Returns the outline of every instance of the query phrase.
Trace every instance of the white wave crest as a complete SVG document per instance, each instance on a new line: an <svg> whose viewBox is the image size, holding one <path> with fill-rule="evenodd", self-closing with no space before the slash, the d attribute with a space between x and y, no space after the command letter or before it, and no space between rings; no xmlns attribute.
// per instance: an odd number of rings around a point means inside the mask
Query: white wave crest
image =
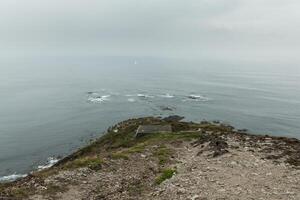
<svg viewBox="0 0 300 200"><path fill-rule="evenodd" d="M9 175L0 177L0 182L10 182L20 178L26 177L28 175L26 174L17 174L16 173Z"/></svg>
<svg viewBox="0 0 300 200"><path fill-rule="evenodd" d="M150 95L144 94L137 94L137 97L146 98L153 98L155 97Z"/></svg>
<svg viewBox="0 0 300 200"><path fill-rule="evenodd" d="M129 97L137 97L146 99L147 98L154 98L154 96L146 94L139 93L137 94L127 94L124 96Z"/></svg>
<svg viewBox="0 0 300 200"><path fill-rule="evenodd" d="M59 159L53 157L49 157L47 160L47 163L45 165L41 165L36 168L39 170L39 171L45 169L50 168L51 167L59 161Z"/></svg>
<svg viewBox="0 0 300 200"><path fill-rule="evenodd" d="M190 101L188 100L193 101L201 101L205 102L211 100L210 98L200 95L196 95L192 94L188 96L187 95L186 99L182 100L185 101Z"/></svg>
<svg viewBox="0 0 300 200"><path fill-rule="evenodd" d="M128 98L128 102L134 102L137 101L133 98Z"/></svg>
<svg viewBox="0 0 300 200"><path fill-rule="evenodd" d="M88 97L88 101L94 103L101 103L99 102L109 101L109 99L110 95L105 95L101 96L92 97L94 96L92 96Z"/></svg>
<svg viewBox="0 0 300 200"><path fill-rule="evenodd" d="M159 96L165 98L174 98L174 95L172 95L168 93L164 94Z"/></svg>

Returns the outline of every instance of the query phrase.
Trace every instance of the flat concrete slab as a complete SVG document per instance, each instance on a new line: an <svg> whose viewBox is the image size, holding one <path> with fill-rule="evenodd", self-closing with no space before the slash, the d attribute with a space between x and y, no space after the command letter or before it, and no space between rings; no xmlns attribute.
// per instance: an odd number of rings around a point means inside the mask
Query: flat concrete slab
<svg viewBox="0 0 300 200"><path fill-rule="evenodd" d="M135 137L138 138L136 137L141 137L148 134L159 133L168 133L172 132L172 126L170 125L140 125L137 130L136 133Z"/></svg>

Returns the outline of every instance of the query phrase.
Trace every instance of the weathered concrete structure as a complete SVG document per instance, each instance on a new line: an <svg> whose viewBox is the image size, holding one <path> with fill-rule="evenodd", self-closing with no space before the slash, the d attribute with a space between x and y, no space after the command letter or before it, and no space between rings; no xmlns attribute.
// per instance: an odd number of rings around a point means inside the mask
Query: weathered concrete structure
<svg viewBox="0 0 300 200"><path fill-rule="evenodd" d="M136 133L135 137L137 137L135 138L141 137L148 134L159 133L168 133L172 132L172 128L171 125L140 125L137 130Z"/></svg>

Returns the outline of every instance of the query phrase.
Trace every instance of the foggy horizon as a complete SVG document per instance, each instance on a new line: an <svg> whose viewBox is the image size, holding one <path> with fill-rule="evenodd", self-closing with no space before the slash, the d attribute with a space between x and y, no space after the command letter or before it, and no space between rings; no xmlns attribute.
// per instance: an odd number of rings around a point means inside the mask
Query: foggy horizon
<svg viewBox="0 0 300 200"><path fill-rule="evenodd" d="M300 165L300 28L300 0L290 0L138 0L0 0L0 9L0 199L158 199L300 199L300 174L298 169Z"/></svg>
<svg viewBox="0 0 300 200"><path fill-rule="evenodd" d="M189 59L234 60L283 62L297 63L299 59L298 53L300 49L299 41L300 29L297 23L300 18L300 2L295 0L280 1L272 0L261 1L257 0L248 1L244 0L194 0L187 2L181 1L155 0L144 2L136 0L123 1L119 0L89 1L47 0L43 1L31 0L24 1L8 0L2 0L0 4L1 17L0 22L0 57L9 59L21 57L54 56L142 56L165 57Z"/></svg>

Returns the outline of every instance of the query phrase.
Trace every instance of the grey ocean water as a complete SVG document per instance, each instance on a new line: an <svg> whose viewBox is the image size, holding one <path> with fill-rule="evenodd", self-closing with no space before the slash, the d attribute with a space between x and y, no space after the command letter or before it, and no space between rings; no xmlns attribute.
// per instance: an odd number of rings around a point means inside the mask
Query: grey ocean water
<svg viewBox="0 0 300 200"><path fill-rule="evenodd" d="M211 120L220 120L230 123L239 128L244 128L256 133L287 136L300 138L300 75L298 66L278 64L235 64L223 62L201 61L196 62L157 58L105 57L107 58L57 58L25 60L1 63L0 71L0 177L15 174L25 174L41 165L45 165L50 157L64 156L84 145L92 138L100 136L110 125L128 118L152 115L161 116L176 114L185 116L187 120L199 121L204 119ZM162 109L169 106L173 111Z"/></svg>

